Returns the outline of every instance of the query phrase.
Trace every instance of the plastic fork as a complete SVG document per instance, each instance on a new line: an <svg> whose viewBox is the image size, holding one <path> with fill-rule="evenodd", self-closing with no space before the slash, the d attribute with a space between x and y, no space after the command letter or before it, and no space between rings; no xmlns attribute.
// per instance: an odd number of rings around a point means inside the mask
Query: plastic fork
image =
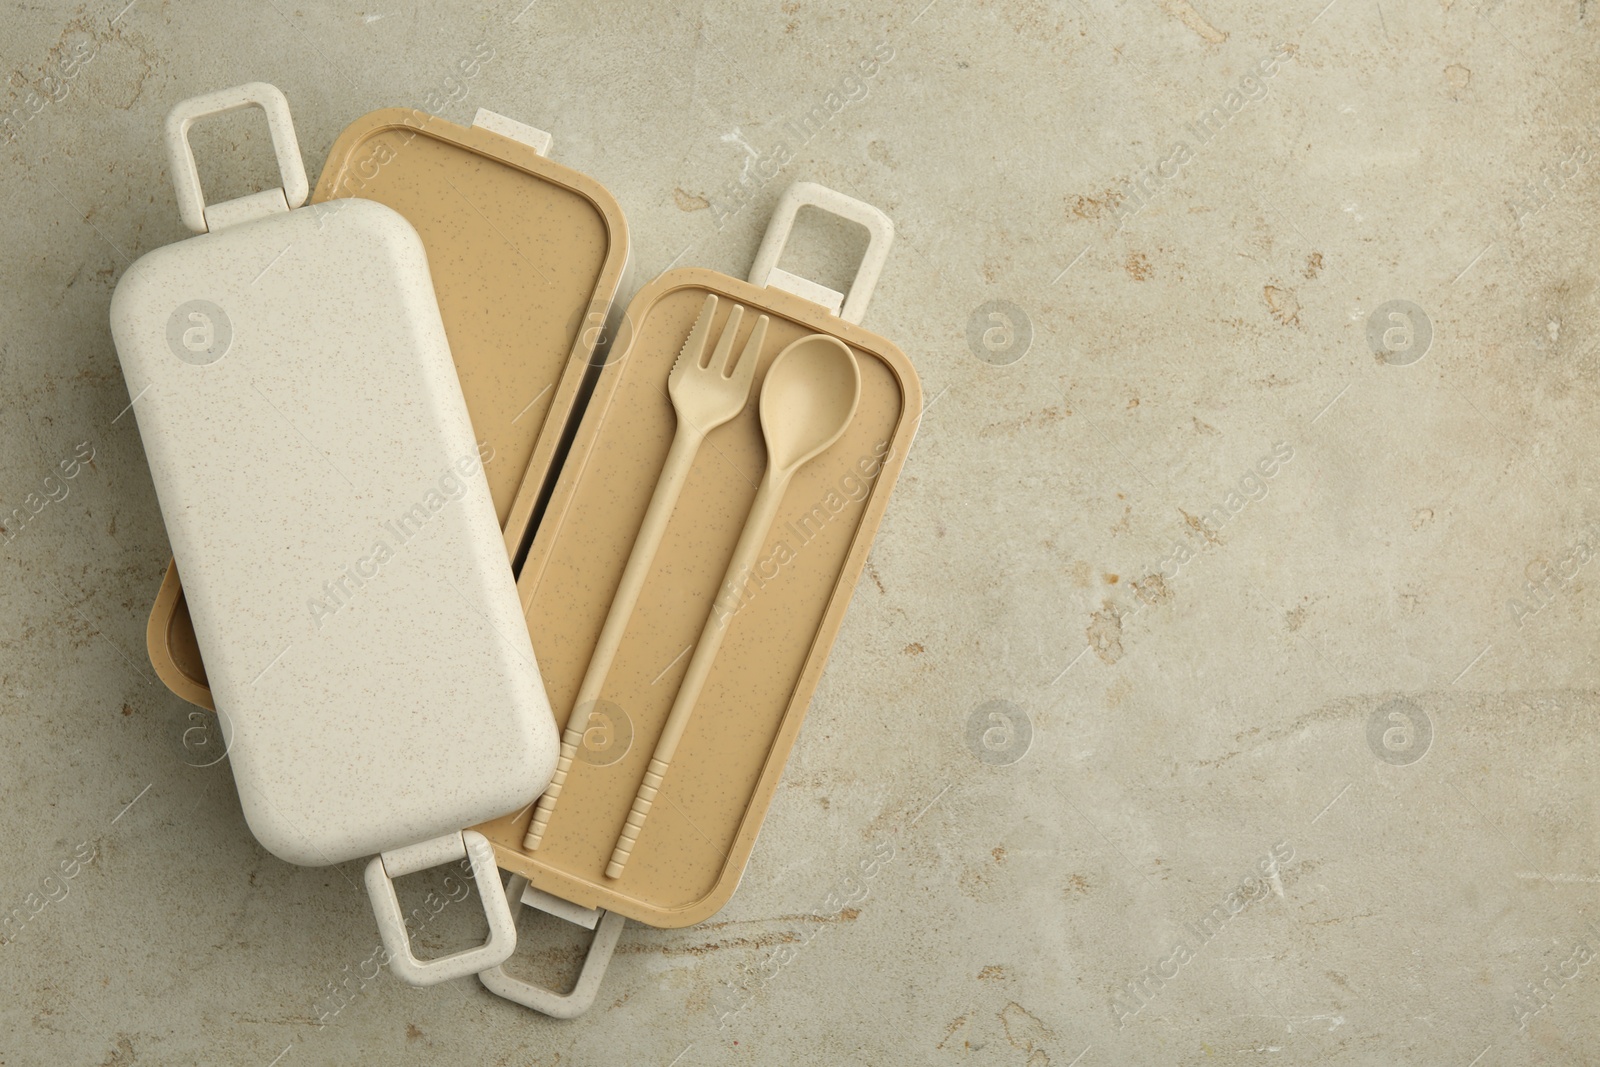
<svg viewBox="0 0 1600 1067"><path fill-rule="evenodd" d="M529 852L538 849L583 738L587 722L614 659L677 502L706 434L738 416L746 407L769 319L760 315L736 363L731 362L732 349L745 309L735 303L708 362L701 364L719 300L709 293L669 375L669 394L678 420L675 435L563 734L556 770L545 793L538 800L523 845Z"/></svg>

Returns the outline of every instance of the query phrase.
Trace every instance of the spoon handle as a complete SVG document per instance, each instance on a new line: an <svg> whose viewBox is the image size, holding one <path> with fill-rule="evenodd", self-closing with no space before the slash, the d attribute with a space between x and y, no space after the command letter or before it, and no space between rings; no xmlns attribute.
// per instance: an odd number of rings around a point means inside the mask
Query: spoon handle
<svg viewBox="0 0 1600 1067"><path fill-rule="evenodd" d="M540 796L523 843L526 851L538 850L584 736L590 715L599 697L673 513L704 437L699 430L680 418L666 461L636 537L562 737L556 770L545 792Z"/></svg>
<svg viewBox="0 0 1600 1067"><path fill-rule="evenodd" d="M683 735L730 624L741 605L745 584L757 561L778 512L792 472L768 467L722 582L718 586L698 642L624 826L605 872L609 879L620 877Z"/></svg>

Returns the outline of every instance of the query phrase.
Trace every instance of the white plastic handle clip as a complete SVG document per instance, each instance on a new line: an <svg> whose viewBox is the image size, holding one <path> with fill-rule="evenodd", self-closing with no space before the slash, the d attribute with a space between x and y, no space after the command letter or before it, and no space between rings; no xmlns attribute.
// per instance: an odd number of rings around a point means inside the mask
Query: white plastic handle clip
<svg viewBox="0 0 1600 1067"><path fill-rule="evenodd" d="M486 988L497 995L554 1018L573 1019L586 1012L595 1001L601 982L626 921L625 917L613 911L602 911L579 975L572 989L565 994L512 977L499 965L484 970L478 975ZM507 891L512 898L521 900L528 882L522 875L512 875Z"/></svg>
<svg viewBox="0 0 1600 1067"><path fill-rule="evenodd" d="M167 116L165 131L170 170L174 180L181 219L192 230L201 233L273 211L288 211L302 206L309 195L309 186L285 94L271 84L256 82L208 93L178 103ZM202 118L228 113L251 105L264 110L282 180L281 186L207 208L188 134L193 123Z"/></svg>
<svg viewBox="0 0 1600 1067"><path fill-rule="evenodd" d="M489 841L481 834L468 830L382 853L369 862L364 878L392 973L413 986L427 986L476 973L504 962L516 949L516 927ZM469 857L490 930L489 938L479 947L424 961L414 955L392 879Z"/></svg>
<svg viewBox="0 0 1600 1067"><path fill-rule="evenodd" d="M507 138L532 148L538 155L548 157L553 139L550 133L481 107L477 111L472 126Z"/></svg>
<svg viewBox="0 0 1600 1067"><path fill-rule="evenodd" d="M864 202L815 183L795 182L783 193L756 256L749 277L751 283L758 286L772 285L821 304L849 323L860 323L887 258L894 234L893 223L884 212ZM778 263L794 225L799 209L804 206L817 207L864 226L869 231L869 243L848 294L844 297L830 289L781 269Z"/></svg>

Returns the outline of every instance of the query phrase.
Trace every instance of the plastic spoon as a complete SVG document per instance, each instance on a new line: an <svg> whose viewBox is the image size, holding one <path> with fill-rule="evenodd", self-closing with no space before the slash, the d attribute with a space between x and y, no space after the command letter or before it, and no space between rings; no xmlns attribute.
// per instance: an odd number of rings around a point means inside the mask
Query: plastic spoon
<svg viewBox="0 0 1600 1067"><path fill-rule="evenodd" d="M741 587L755 565L794 473L838 440L855 415L860 393L860 368L852 351L842 342L828 335L814 334L795 340L776 357L763 380L758 409L769 463L681 685L605 872L608 879L620 877L678 746L736 610L723 605L727 589Z"/></svg>

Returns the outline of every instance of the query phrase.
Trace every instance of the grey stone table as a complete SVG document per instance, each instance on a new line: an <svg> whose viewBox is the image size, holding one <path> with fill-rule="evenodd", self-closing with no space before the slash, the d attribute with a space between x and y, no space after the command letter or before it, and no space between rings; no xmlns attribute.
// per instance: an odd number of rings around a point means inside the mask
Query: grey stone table
<svg viewBox="0 0 1600 1067"><path fill-rule="evenodd" d="M1572 1064L1600 1062L1600 665L1596 659L1600 311L1596 305L1600 137L1600 12L1586 0L1298 0L1264 7L1231 0L919 0L903 5L669 3L341 6L90 2L3 5L0 250L0 866L0 1064L1056 1064ZM606 183L629 214L640 283L674 263L746 272L773 202L790 180L815 179L887 210L900 234L866 322L912 355L928 392L919 434L741 889L718 917L690 930L626 929L596 1008L575 1023L537 1017L466 981L418 991L380 971L358 867L295 869L262 852L244 828L227 763L194 767L181 740L195 712L157 683L143 652L145 620L169 551L106 322L111 290L133 257L182 236L158 130L177 99L257 78L286 90L313 177L339 129L369 109L413 104L465 123L481 105L554 133L553 157ZM264 130L243 115L196 131L204 178L217 198L251 191L271 165ZM807 221L786 265L839 287L861 249L859 234ZM559 982L585 944L574 929L525 921L520 967ZM481 920L460 906L436 917L424 946L464 944Z"/></svg>

